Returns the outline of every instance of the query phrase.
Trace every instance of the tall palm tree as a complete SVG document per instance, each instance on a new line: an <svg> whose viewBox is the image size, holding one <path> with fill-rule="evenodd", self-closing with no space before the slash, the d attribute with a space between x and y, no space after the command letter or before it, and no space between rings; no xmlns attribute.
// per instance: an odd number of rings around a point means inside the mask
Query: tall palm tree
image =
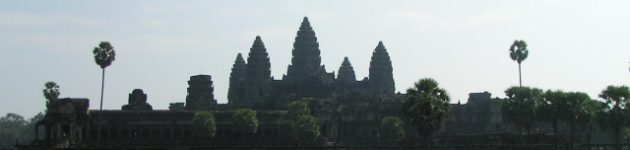
<svg viewBox="0 0 630 150"><path fill-rule="evenodd" d="M414 87L408 89L407 91L408 99L404 102L402 110L408 118L409 120L417 129L418 134L423 135L427 142L431 142L430 138L433 133L441 128L450 111L450 106L449 104L450 98L446 90L439 87L436 80L429 78L424 78L415 83Z"/></svg>
<svg viewBox="0 0 630 150"><path fill-rule="evenodd" d="M99 147L100 143L100 137L101 131L100 133L101 124L100 122L102 114L104 86L105 76L105 68L109 66L115 59L115 53L114 49L110 43L106 41L102 41L98 46L94 48L93 52L95 60L96 63L101 67L102 71L102 80L101 93L100 100L99 113L97 135L97 147Z"/></svg>
<svg viewBox="0 0 630 150"><path fill-rule="evenodd" d="M518 63L519 71L519 86L522 86L521 73L521 63L526 59L528 55L528 51L526 42L522 40L515 40L513 44L511 45L510 50L510 58Z"/></svg>

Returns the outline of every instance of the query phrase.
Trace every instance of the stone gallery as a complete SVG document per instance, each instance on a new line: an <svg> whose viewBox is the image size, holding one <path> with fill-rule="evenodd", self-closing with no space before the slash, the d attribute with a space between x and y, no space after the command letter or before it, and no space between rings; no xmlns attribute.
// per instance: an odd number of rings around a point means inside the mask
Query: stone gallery
<svg viewBox="0 0 630 150"><path fill-rule="evenodd" d="M63 98L52 101L48 104L45 118L36 125L37 138L31 143L32 146L68 148L92 147L98 144L109 147L116 146L224 146L243 145L262 146L295 145L291 141L281 135L286 131L278 126L278 121L287 111L287 104L293 101L306 101L312 113L318 120L320 136L310 145L375 145L383 142L379 137L379 128L382 119L388 116L404 117L401 111L402 102L407 98L405 94L396 93L392 63L384 42L375 42L375 48L365 52L372 52L368 76L358 81L349 57L345 57L337 72L329 72L321 62L321 52L317 38L308 18L304 17L293 43L292 58L285 75L278 79L271 76L270 58L261 36L256 37L247 55L237 54L229 77L228 103L220 105L214 97L213 79L211 75L194 75L189 78L185 102L172 102L168 110L157 110L153 109L147 96L141 89L133 89L129 95L128 104L124 104L120 110L89 110L89 99L73 98ZM471 93L467 104L451 104L452 108L451 114L445 126L436 135L436 141L444 143L507 142L496 140L496 136L511 137L510 131L514 129L502 120L499 104L500 99L491 97L490 93ZM254 134L246 136L237 132L233 125L232 116L239 108L250 108L256 112L259 123L258 129ZM195 113L202 111L212 112L216 121L216 136L208 138L196 136L192 121ZM406 122L407 136L402 142L413 142L420 138L410 125Z"/></svg>

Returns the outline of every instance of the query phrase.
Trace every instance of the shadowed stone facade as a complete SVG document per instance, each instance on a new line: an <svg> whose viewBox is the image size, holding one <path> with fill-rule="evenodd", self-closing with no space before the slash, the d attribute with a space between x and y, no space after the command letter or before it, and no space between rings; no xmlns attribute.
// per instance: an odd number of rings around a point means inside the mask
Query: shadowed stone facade
<svg viewBox="0 0 630 150"><path fill-rule="evenodd" d="M349 57L344 57L337 74L327 71L321 60L320 53L325 52L319 49L319 44L309 20L305 17L300 26L293 45L292 58L286 74L280 79L274 79L271 75L270 57L260 36L256 37L245 60L239 52L236 57L230 73L227 104L218 104L213 95L214 89L211 75L196 75L189 78L185 103L171 103L169 110L154 110L147 102L147 95L140 89L133 90L126 105L120 110L88 111L88 100L66 98L53 101L46 107L48 111L44 119L37 124L37 139L31 143L33 147L82 148L94 147L96 143L97 125L101 124L102 145L112 148L128 146L150 146L173 147L205 146L245 146L294 145L280 135L287 130L278 128L278 121L286 112L286 106L290 101L303 100L308 102L314 116L318 118L321 136L315 143L321 145L369 145L382 144L378 137L381 119L388 116L395 116L406 120L401 111L402 102L408 98L405 94L395 94L392 62L383 42L379 42L373 51L369 67L369 76L358 81ZM465 141L477 141L497 144L510 142L496 141L496 136L485 135L500 133L499 137L518 137L511 131L515 129L502 120L499 108L500 99L490 97L490 93L471 93L467 104L452 104L452 112L445 127L438 133L437 142L466 143L461 140L472 136L476 139ZM250 108L256 111L260 126L254 135L247 137L240 136L232 125L232 115L240 108ZM192 125L193 115L199 111L208 111L214 114L217 125L217 132L215 138L196 138ZM400 143L412 145L421 140L407 122L407 138ZM102 119L97 118L102 114Z"/></svg>
<svg viewBox="0 0 630 150"><path fill-rule="evenodd" d="M134 89L129 95L129 97L128 104L121 107L122 110L131 111L149 111L153 110L151 105L147 103L147 96L143 91L142 89Z"/></svg>
<svg viewBox="0 0 630 150"><path fill-rule="evenodd" d="M356 75L348 57L344 57L337 76L332 72L327 72L326 68L321 62L319 44L309 20L305 17L301 24L293 45L292 58L286 74L280 79L274 79L271 75L270 57L260 36L256 36L246 58L241 54L237 54L229 76L228 104L218 104L213 95L214 89L211 75L196 75L189 78L185 103L171 103L168 110L154 110L147 102L147 95L140 89L135 89L130 93L128 102L121 110L87 111L88 106L76 105L83 110L70 113L85 117L73 120L62 121L48 116L59 116L59 112L53 111L49 112L42 126L47 134L34 141L33 145L59 147L89 147L94 146L98 131L96 127L100 122L103 145L129 146L146 145L158 146L171 145L179 146L196 145L292 145L280 136L283 130L277 129L278 120L286 111L287 103L297 100L306 100L319 121L321 135L317 143L329 143L362 144L378 142L377 133L381 119L387 116L401 116L400 105L406 96L394 93L394 89L392 63L382 42L374 49L370 69L370 76L360 81L356 81ZM231 115L239 108L251 108L255 110L260 121L259 130L244 144L231 125ZM197 111L213 111L217 124L217 135L211 139L197 139L192 128L191 119ZM80 131L79 136L68 136L75 133L66 133L64 128ZM60 109L54 104L49 110ZM79 121L81 126L69 125ZM83 101L78 99L68 99L67 101ZM102 120L97 119L102 113Z"/></svg>
<svg viewBox="0 0 630 150"><path fill-rule="evenodd" d="M210 75L198 75L194 76L191 76L188 82L189 87L187 88L188 94L186 97L186 108L190 110L208 110L213 107L216 106L217 102L214 98L213 92L214 90L213 83Z"/></svg>

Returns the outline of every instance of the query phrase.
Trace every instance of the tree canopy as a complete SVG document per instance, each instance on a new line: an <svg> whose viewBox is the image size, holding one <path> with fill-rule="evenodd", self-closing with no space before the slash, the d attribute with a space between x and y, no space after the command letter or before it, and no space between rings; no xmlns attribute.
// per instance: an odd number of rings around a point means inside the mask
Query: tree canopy
<svg viewBox="0 0 630 150"><path fill-rule="evenodd" d="M192 124L195 130L197 131L196 134L199 137L213 137L216 133L217 127L216 129L216 124L214 116L212 112L204 111L200 112L196 112L193 117Z"/></svg>
<svg viewBox="0 0 630 150"><path fill-rule="evenodd" d="M43 90L44 97L49 101L56 100L60 94L59 85L57 85L57 83L51 81L47 82L46 82L44 86L46 87Z"/></svg>
<svg viewBox="0 0 630 150"><path fill-rule="evenodd" d="M310 109L306 101L301 100L289 103L288 108L288 112L281 118L280 123L280 129L285 129L288 131L284 134L288 137L287 138L292 140L300 145L303 143L308 143L316 141L319 138L320 134L319 122L317 118L310 113Z"/></svg>
<svg viewBox="0 0 630 150"><path fill-rule="evenodd" d="M601 92L602 93L598 96L606 101L606 106L603 111L599 116L599 122L601 127L607 128L612 130L614 142L619 145L621 142L622 131L627 129L630 124L630 113L628 108L630 105L628 105L630 96L630 89L626 86L613 86L611 85ZM621 149L618 146L617 149Z"/></svg>
<svg viewBox="0 0 630 150"><path fill-rule="evenodd" d="M42 119L43 119L44 115L40 113L27 120L19 114L9 113L4 116L0 118L0 149L5 149L3 148L9 149L14 147L16 140L23 144L28 143L34 139L36 135L35 134L35 124Z"/></svg>
<svg viewBox="0 0 630 150"><path fill-rule="evenodd" d="M521 129L528 131L533 127L536 121L535 113L536 105L536 99L540 97L543 91L537 88L523 87L510 87L505 91L507 98L501 104L501 109L504 119L508 122L510 122Z"/></svg>
<svg viewBox="0 0 630 150"><path fill-rule="evenodd" d="M428 139L433 133L441 128L448 115L450 112L450 106L449 104L450 98L446 90L439 87L437 81L430 78L424 78L415 83L414 87L408 89L407 92L408 99L403 104L402 110L412 124L415 125L417 133L421 135Z"/></svg>
<svg viewBox="0 0 630 150"><path fill-rule="evenodd" d="M241 108L243 109L238 109L232 116L234 124L238 131L244 134L253 134L257 131L259 124L258 120L256 116L256 111L253 110L248 108Z"/></svg>
<svg viewBox="0 0 630 150"><path fill-rule="evenodd" d="M115 52L113 46L107 41L102 41L99 45L99 46L94 48L93 53L95 60L96 63L103 69L109 66L115 59Z"/></svg>
<svg viewBox="0 0 630 150"><path fill-rule="evenodd" d="M390 143L397 142L405 138L406 134L404 123L400 118L391 116L389 116L382 119L380 126L379 138L380 138L384 141Z"/></svg>
<svg viewBox="0 0 630 150"><path fill-rule="evenodd" d="M526 42L523 40L515 40L513 44L511 45L509 50L510 52L510 58L520 64L522 62L528 57L528 51Z"/></svg>
<svg viewBox="0 0 630 150"><path fill-rule="evenodd" d="M558 122L563 119L565 114L567 111L567 104L566 93L560 90L551 91L553 90L547 90L542 94L540 98L536 99L539 102L535 102L536 106L536 114L537 120L544 121L550 121L552 124L554 134L558 136Z"/></svg>

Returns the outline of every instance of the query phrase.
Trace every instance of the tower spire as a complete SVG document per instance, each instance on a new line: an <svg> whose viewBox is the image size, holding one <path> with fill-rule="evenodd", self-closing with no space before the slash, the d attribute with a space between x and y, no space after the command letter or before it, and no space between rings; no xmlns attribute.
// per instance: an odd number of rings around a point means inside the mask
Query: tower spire
<svg viewBox="0 0 630 150"><path fill-rule="evenodd" d="M395 85L393 77L393 69L390 57L382 41L379 42L372 55L370 64L369 73L369 81L372 87L375 91L374 92L382 94L394 94L395 90Z"/></svg>
<svg viewBox="0 0 630 150"><path fill-rule="evenodd" d="M344 59L341 66L338 71L338 74L337 81L344 82L351 82L356 81L356 78L354 70L348 58L349 57L344 57Z"/></svg>
<svg viewBox="0 0 630 150"><path fill-rule="evenodd" d="M303 20L301 24L300 30L302 30L302 27L310 27L308 28L312 27L310 25L310 21L309 23L308 17L304 16L306 17L303 17ZM312 30L312 29L313 28L309 29Z"/></svg>
<svg viewBox="0 0 630 150"><path fill-rule="evenodd" d="M317 73L321 63L319 44L309 21L305 16L298 31L293 45L291 65L289 65L287 75L290 79L299 80L313 76Z"/></svg>
<svg viewBox="0 0 630 150"><path fill-rule="evenodd" d="M270 77L271 70L270 69L270 60L268 55L267 50L264 45L260 36L257 36L250 50L249 55L247 59L246 76L245 81L246 85L245 90L245 99L260 102L265 95L268 94L269 89Z"/></svg>
<svg viewBox="0 0 630 150"><path fill-rule="evenodd" d="M244 83L247 73L247 65L244 60L241 53L238 53L238 54L234 62L230 75L228 94L228 103L241 103L244 95Z"/></svg>

